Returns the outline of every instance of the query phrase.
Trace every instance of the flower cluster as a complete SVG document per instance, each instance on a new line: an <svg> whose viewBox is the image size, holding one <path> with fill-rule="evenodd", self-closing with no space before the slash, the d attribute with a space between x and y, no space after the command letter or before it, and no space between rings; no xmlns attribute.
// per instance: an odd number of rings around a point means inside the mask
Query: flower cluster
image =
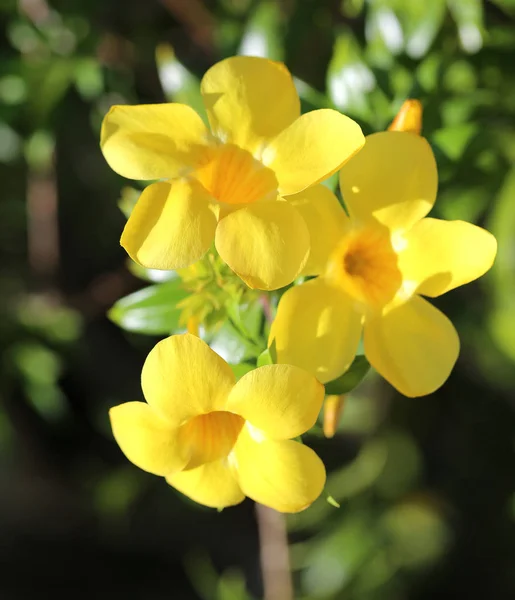
<svg viewBox="0 0 515 600"><path fill-rule="evenodd" d="M151 351L142 370L142 388L147 402L129 402L110 410L113 433L124 454L138 467L165 478L169 484L199 503L219 508L240 503L245 496L286 513L305 509L321 494L325 481L324 465L312 449L294 440L314 426L325 396L324 386L343 376L353 364L361 341L369 364L404 395L413 397L432 393L446 381L459 354L459 337L449 319L423 297L435 297L482 276L492 265L496 252L496 239L482 228L460 221L445 222L428 216L437 194L437 167L430 145L421 135L421 105L411 100L387 131L364 137L357 123L331 109L316 110L303 115L292 77L283 65L263 58L233 57L214 65L200 83L210 127L188 106L176 104L113 107L102 123L101 148L111 168L127 178L156 181L144 189L129 218L120 240L130 257L145 268L168 270L185 269L212 251L250 288L263 291L263 299L272 314L265 292L294 284L282 294L270 328L268 344L275 363L255 368L237 381L232 370L203 340L189 333L166 338ZM341 200L320 182L339 170ZM335 415L342 401L330 395Z"/></svg>

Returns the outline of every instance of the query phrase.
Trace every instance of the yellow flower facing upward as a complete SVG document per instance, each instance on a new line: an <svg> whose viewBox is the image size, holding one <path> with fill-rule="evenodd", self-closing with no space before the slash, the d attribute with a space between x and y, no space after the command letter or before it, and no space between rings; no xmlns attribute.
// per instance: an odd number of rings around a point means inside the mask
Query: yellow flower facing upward
<svg viewBox="0 0 515 600"><path fill-rule="evenodd" d="M310 241L307 227L298 211L283 199L321 181L336 171L364 145L364 136L355 122L334 110L320 109L300 116L300 103L291 75L283 64L256 57L234 57L219 62L207 71L201 83L201 91L210 123L210 132L192 108L178 103L113 107L104 119L101 135L101 147L108 164L122 176L133 179L164 179L144 189L124 229L120 242L132 259L146 267L167 270L188 266L201 258L214 241L220 256L251 288L277 289L290 283L304 266L309 252Z"/></svg>
<svg viewBox="0 0 515 600"><path fill-rule="evenodd" d="M245 496L283 512L297 512L307 507L320 495L325 483L325 471L322 461L309 447L291 439L302 434L315 424L324 396L324 389L314 376L294 366L286 365L263 366L247 374L237 382L230 366L198 338L190 334L172 336L158 343L148 356L142 371L142 389L147 402L130 402L111 408L110 415L114 436L127 458L145 471L165 477L169 484L197 502L211 507L222 508L240 503Z"/></svg>
<svg viewBox="0 0 515 600"><path fill-rule="evenodd" d="M340 170L340 188L350 216L345 214L334 195L327 191L313 203L306 192L290 199L309 215L312 249L306 274L319 276L287 291L282 298L271 330L269 343L275 340L278 362L297 365L315 374L321 382L331 381L347 370L355 355L362 333L366 356L373 367L404 395L414 397L431 393L441 386L450 374L459 353L459 338L451 322L422 296L435 297L478 278L491 267L496 253L496 240L490 233L469 223L426 218L435 201L437 189L437 170L431 147L425 139L413 133L390 131L368 136L364 148Z"/></svg>

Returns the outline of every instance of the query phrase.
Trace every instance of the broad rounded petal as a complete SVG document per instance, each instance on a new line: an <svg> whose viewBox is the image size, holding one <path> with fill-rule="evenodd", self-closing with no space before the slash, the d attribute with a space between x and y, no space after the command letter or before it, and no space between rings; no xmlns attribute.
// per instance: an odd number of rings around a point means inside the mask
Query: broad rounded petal
<svg viewBox="0 0 515 600"><path fill-rule="evenodd" d="M212 244L215 234L217 219L210 207L211 197L198 182L180 179L169 182L157 182L145 188L137 202L127 222L121 237L121 244L134 261L148 268L170 270L188 266L201 258Z"/></svg>
<svg viewBox="0 0 515 600"><path fill-rule="evenodd" d="M405 280L413 283L417 293L434 297L479 278L492 266L497 250L497 243L495 237L484 229L463 221L444 221L431 218L427 218L416 223L410 231L405 234L406 249L399 254L399 266Z"/></svg>
<svg viewBox="0 0 515 600"><path fill-rule="evenodd" d="M323 383L333 380L344 373L353 361L360 339L362 327L361 323L362 317L355 309L353 301L339 289L331 286L321 278L317 278L287 291L280 300L276 317L272 325L269 338L269 346L275 341L278 362L295 365L312 373Z"/></svg>
<svg viewBox="0 0 515 600"><path fill-rule="evenodd" d="M232 469L225 459L208 463L196 468L176 473L166 478L167 482L173 487L196 502L212 508L223 508L241 503L245 497L237 481Z"/></svg>
<svg viewBox="0 0 515 600"><path fill-rule="evenodd" d="M122 176L132 179L157 179L174 177L184 173L199 163L208 144L208 132L202 120L194 110L187 105L171 103L129 106L113 106L104 119L101 131L101 149L110 167Z"/></svg>
<svg viewBox="0 0 515 600"><path fill-rule="evenodd" d="M304 114L281 133L267 146L262 157L263 163L275 172L279 185L279 192L284 196L297 193L323 180L333 174L347 161L363 147L365 139L358 124L351 119L331 109L321 109Z"/></svg>
<svg viewBox="0 0 515 600"><path fill-rule="evenodd" d="M304 433L314 425L321 408L324 397L324 388L313 375L295 366L280 364L261 367L250 372L242 377L231 391L228 399L227 410L240 415L253 426L264 431L267 437L278 439L288 439L296 437Z"/></svg>
<svg viewBox="0 0 515 600"><path fill-rule="evenodd" d="M244 494L257 502L282 512L291 513L302 511L316 500L324 488L326 477L325 469L321 460L313 450L302 444L291 440L278 441L265 439L260 441L253 439L248 429L244 428L234 448L239 483Z"/></svg>
<svg viewBox="0 0 515 600"><path fill-rule="evenodd" d="M430 145L424 138L412 133L393 131L388 131L367 136L364 148L343 167L340 173L340 186L344 201L352 218L359 223L379 222L393 231L405 231L429 212L435 201L437 189L437 170L435 161Z"/></svg>
<svg viewBox="0 0 515 600"><path fill-rule="evenodd" d="M391 309L386 314L367 319L364 330L365 354L370 363L386 380L405 396L414 397L430 394L439 388L448 378L459 354L459 339L455 328L447 317L423 298L416 296L406 303Z"/></svg>
<svg viewBox="0 0 515 600"><path fill-rule="evenodd" d="M140 468L151 473L162 476L170 474L181 469L186 465L188 458L182 455L178 439L177 431L167 420L163 418L147 404L142 402L130 402L112 408L109 412L113 434L122 451L131 462Z"/></svg>
<svg viewBox="0 0 515 600"><path fill-rule="evenodd" d="M229 214L218 223L215 240L217 250L224 261L252 288L272 290L286 286L298 275L304 266L309 252L309 234L306 224L295 208L283 201L270 201L253 204Z"/></svg>
<svg viewBox="0 0 515 600"><path fill-rule="evenodd" d="M337 198L327 187L320 183L297 194L287 197L287 201L296 208L304 219L310 233L310 252L307 263L302 271L302 275L318 275L325 271L329 257L349 226L349 220Z"/></svg>
<svg viewBox="0 0 515 600"><path fill-rule="evenodd" d="M175 425L179 426L191 418L214 411L223 410L229 393L235 382L234 374L228 364L204 342L192 334L172 335L159 342L150 352L144 364L141 377L143 392L148 403L157 410Z"/></svg>
<svg viewBox="0 0 515 600"><path fill-rule="evenodd" d="M259 149L264 140L273 137L292 123L300 114L300 102L291 75L283 64L263 58L239 56L226 59L216 64L206 72L201 83L201 90L213 133L226 142L235 144L252 152Z"/></svg>

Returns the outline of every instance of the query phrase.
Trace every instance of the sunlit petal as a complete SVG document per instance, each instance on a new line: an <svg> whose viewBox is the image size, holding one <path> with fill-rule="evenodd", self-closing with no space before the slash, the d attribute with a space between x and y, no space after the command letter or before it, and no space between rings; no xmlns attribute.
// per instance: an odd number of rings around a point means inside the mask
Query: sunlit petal
<svg viewBox="0 0 515 600"><path fill-rule="evenodd" d="M365 139L358 124L351 119L331 109L321 109L304 114L274 139L266 149L263 155L263 162L276 173L280 193L284 196L297 193L325 179L335 172L364 146Z"/></svg>
<svg viewBox="0 0 515 600"><path fill-rule="evenodd" d="M114 436L121 449L128 459L141 469L157 475L167 475L183 468L188 460L178 442L177 430L170 422L159 415L147 404L142 402L129 402L112 408L109 413Z"/></svg>
<svg viewBox="0 0 515 600"><path fill-rule="evenodd" d="M242 377L229 394L227 409L242 416L254 426L264 431L268 437L279 439L289 439L303 434L313 426L320 411L324 396L324 388L314 376L303 370L290 365L268 365L254 370Z"/></svg>
<svg viewBox="0 0 515 600"><path fill-rule="evenodd" d="M208 463L196 468L176 473L166 478L167 482L176 489L196 502L212 508L223 508L241 503L245 497L226 459Z"/></svg>
<svg viewBox="0 0 515 600"><path fill-rule="evenodd" d="M353 301L343 292L327 283L321 278L317 278L287 291L280 300L277 313L270 332L269 346L275 341L278 362L295 365L312 373L323 383L330 381L344 373L353 361L358 346L362 328L361 324L362 316L356 311Z"/></svg>
<svg viewBox="0 0 515 600"><path fill-rule="evenodd" d="M349 220L335 195L325 186L320 183L297 194L286 197L287 201L293 205L300 213L304 219L310 233L310 253L306 264L302 272L303 275L318 275L325 271L329 257L349 226Z"/></svg>
<svg viewBox="0 0 515 600"><path fill-rule="evenodd" d="M170 336L158 343L148 355L142 370L142 388L148 403L162 414L176 426L182 425L188 419L214 411L224 410L227 397L236 380L230 367L203 341L191 334Z"/></svg>
<svg viewBox="0 0 515 600"><path fill-rule="evenodd" d="M496 254L497 244L495 237L484 229L462 221L444 221L431 218L426 218L417 223L405 236L406 248L399 256L399 265L405 279L414 283L418 293L434 297L479 278L492 266Z"/></svg>
<svg viewBox="0 0 515 600"><path fill-rule="evenodd" d="M255 501L280 511L290 513L298 512L308 507L321 493L325 484L326 475L323 463L313 450L302 444L291 440L280 441L264 440L259 442L254 440L249 433L248 429L244 428L235 447L235 454L239 483L243 492Z"/></svg>
<svg viewBox="0 0 515 600"><path fill-rule="evenodd" d="M254 204L231 213L222 219L217 227L215 241L217 250L224 261L252 288L271 290L280 288L292 282L302 269L307 259L309 251L309 232L303 219L293 206L283 201L268 201Z"/></svg>
<svg viewBox="0 0 515 600"><path fill-rule="evenodd" d="M186 105L170 103L172 104L154 104L131 106L113 106L104 119L101 132L101 145L102 151L111 168L122 176L132 179L155 179L175 177L186 172L200 162L208 144L208 132L202 120L193 109Z"/></svg>
<svg viewBox="0 0 515 600"><path fill-rule="evenodd" d="M459 340L456 330L446 316L424 299L415 296L408 302L390 310L386 314L368 318L365 324L364 335L365 353L372 366L401 393L410 397L420 396L432 393L446 381L457 359L459 352Z"/></svg>
<svg viewBox="0 0 515 600"><path fill-rule="evenodd" d="M127 222L121 238L121 243L133 260L147 268L170 270L190 265L200 259L208 250L214 239L217 221L216 217L210 207L211 197L198 182L179 179L168 182L155 183L145 188L138 200Z"/></svg>
<svg viewBox="0 0 515 600"><path fill-rule="evenodd" d="M387 131L367 136L364 148L345 165L340 172L340 186L344 201L352 218L357 225L378 222L386 226L393 231L403 231L408 229L417 221L425 216L433 206L437 190L437 170L435 161L430 145L424 138L412 133L392 131Z"/></svg>
<svg viewBox="0 0 515 600"><path fill-rule="evenodd" d="M238 56L226 59L216 64L207 71L202 80L201 91L208 114L213 133L226 142L236 144L253 152L258 151L265 140L274 136L287 127L300 115L300 102L291 75L283 64L262 58Z"/></svg>

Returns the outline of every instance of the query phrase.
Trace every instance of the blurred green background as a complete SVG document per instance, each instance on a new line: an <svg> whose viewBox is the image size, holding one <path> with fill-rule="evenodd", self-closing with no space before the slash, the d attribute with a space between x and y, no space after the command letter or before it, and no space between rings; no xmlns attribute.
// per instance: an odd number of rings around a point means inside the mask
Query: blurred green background
<svg viewBox="0 0 515 600"><path fill-rule="evenodd" d="M125 218L117 205L127 183L109 169L98 148L100 120L112 104L175 100L199 107L198 82L204 71L219 59L239 52L284 60L295 77L305 110L332 106L358 120L366 133L386 128L405 98L419 98L424 106L424 133L433 146L441 173L436 217L468 220L488 227L499 239L499 255L489 275L436 301L458 327L462 342L461 358L448 382L437 393L422 399L404 399L371 373L347 400L340 430L332 441L313 435L309 441L330 469L327 492L342 505L338 510L321 497L310 510L288 519L296 598L314 600L423 600L437 598L515 598L515 63L515 0L279 0L1 0L0 125L0 404L0 599L5 600L64 597L85 598L240 600L262 597L256 519L251 501L220 513L192 504L158 479L129 465L113 441L107 418L108 407L141 397L139 374L145 355L160 336L177 328L177 288L158 288L163 307L149 311L144 299L157 293L155 288L118 305L111 315L126 331L107 319L106 312L118 299L147 285L131 273L118 242ZM237 363L253 355L231 330L221 340ZM157 273L138 273L155 284Z"/></svg>

